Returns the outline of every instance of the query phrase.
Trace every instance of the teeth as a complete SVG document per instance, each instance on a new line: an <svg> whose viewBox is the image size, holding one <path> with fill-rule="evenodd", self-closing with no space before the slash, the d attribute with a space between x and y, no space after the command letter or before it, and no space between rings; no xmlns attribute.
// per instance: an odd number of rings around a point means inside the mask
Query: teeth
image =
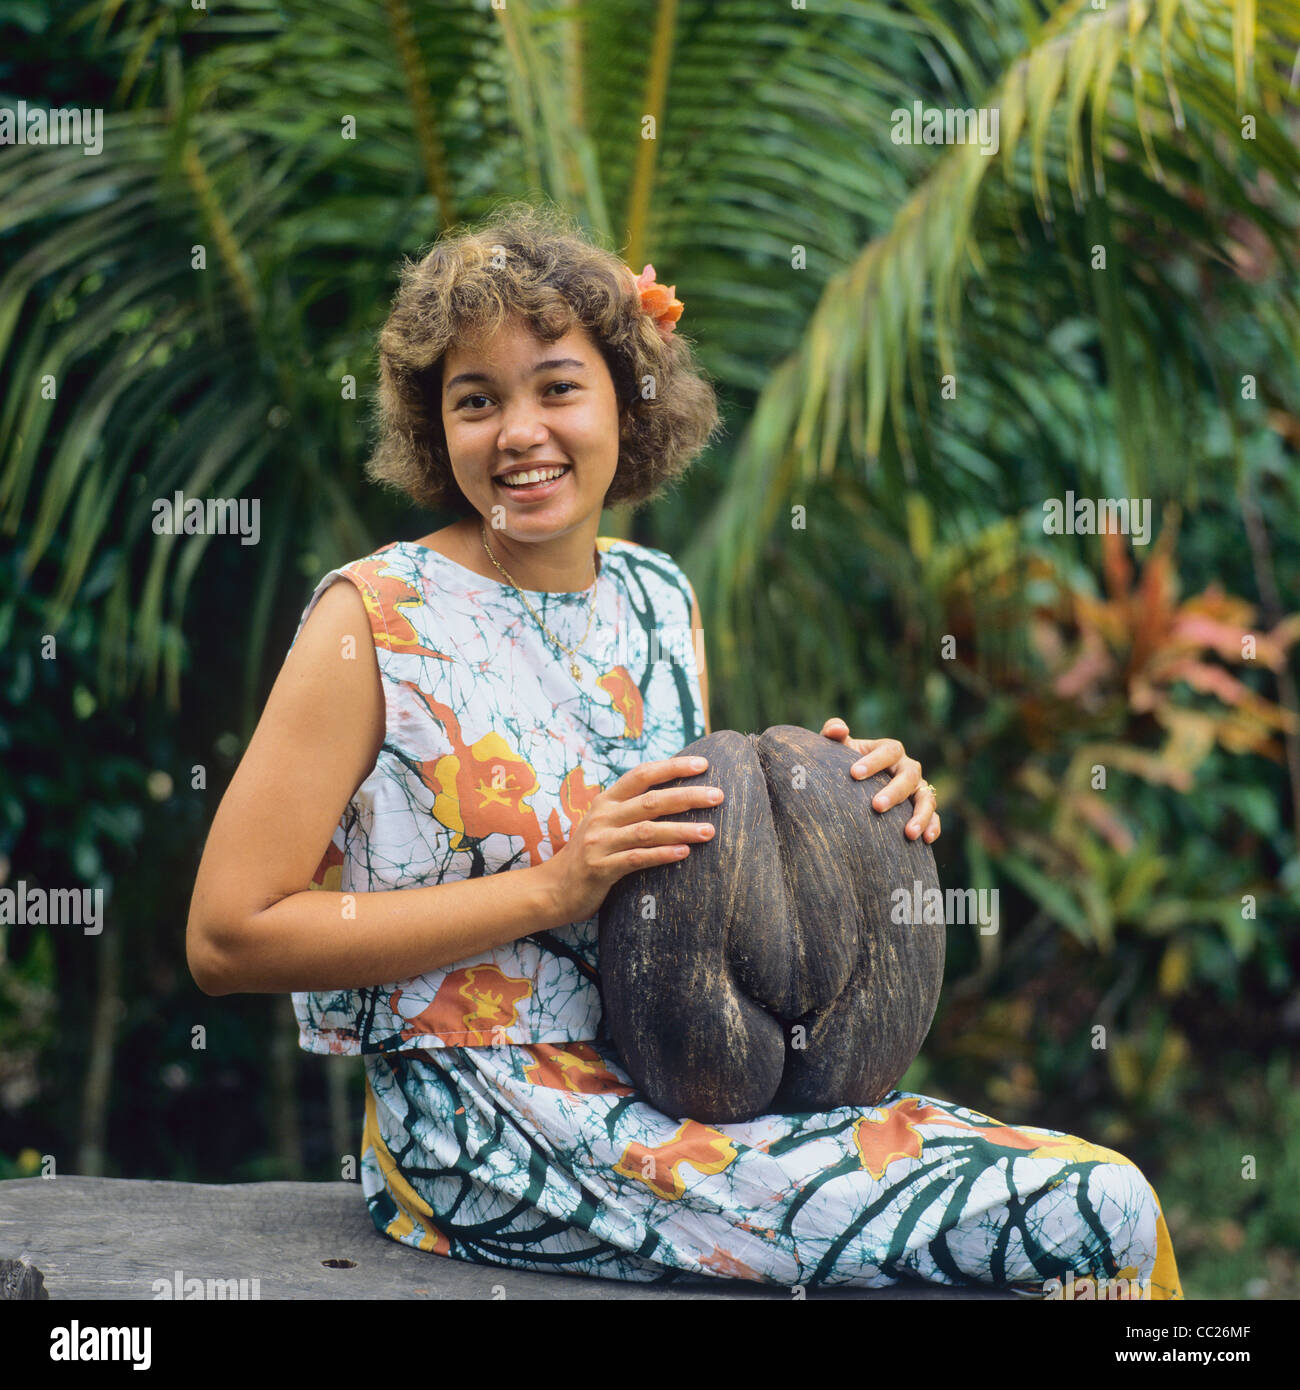
<svg viewBox="0 0 1300 1390"><path fill-rule="evenodd" d="M554 478L559 476L567 470L563 467L535 469L530 471L510 473L497 480L507 485L516 485L537 482Z"/></svg>

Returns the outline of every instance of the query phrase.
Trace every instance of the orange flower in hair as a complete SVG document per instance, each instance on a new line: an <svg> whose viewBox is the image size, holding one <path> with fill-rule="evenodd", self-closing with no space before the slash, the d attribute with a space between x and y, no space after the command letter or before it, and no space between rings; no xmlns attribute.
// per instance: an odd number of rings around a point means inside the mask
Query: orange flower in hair
<svg viewBox="0 0 1300 1390"><path fill-rule="evenodd" d="M660 333L665 338L674 331L676 322L681 316L684 306L675 296L675 285L666 287L656 282L654 266L647 263L640 275L634 277L643 310L653 318Z"/></svg>

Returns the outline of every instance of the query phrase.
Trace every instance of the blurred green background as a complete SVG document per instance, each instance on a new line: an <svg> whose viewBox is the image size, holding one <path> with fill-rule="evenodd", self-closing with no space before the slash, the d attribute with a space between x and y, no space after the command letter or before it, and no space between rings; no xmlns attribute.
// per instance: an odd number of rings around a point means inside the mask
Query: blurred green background
<svg viewBox="0 0 1300 1390"><path fill-rule="evenodd" d="M227 0L219 6L11 1L0 6L0 106L104 108L104 147L0 146L0 884L105 889L107 929L0 925L0 1178L57 1171L207 1181L338 1177L361 1139L358 1064L299 1053L288 997L203 997L184 964L187 907L203 839L314 584L329 567L451 519L416 514L363 481L379 328L403 257L510 196L553 199L638 270L648 260L687 305L682 323L717 385L728 431L666 500L601 527L672 552L697 587L707 632L713 728L846 719L854 736L899 737L938 789L945 832L935 849L944 886L1000 891L999 932L951 925L946 983L933 1031L902 1087L1117 1147L1141 1166L1162 1198L1187 1296L1300 1297L1300 843L1296 660L1300 517L1295 60L1300 12L1286 3L845 2L788 9L754 0L524 4ZM261 499L261 541L153 535L151 502L175 492ZM894 143L891 113L917 103L999 111L999 148ZM1070 494L1149 502L1150 540L1044 531L1044 503Z"/></svg>

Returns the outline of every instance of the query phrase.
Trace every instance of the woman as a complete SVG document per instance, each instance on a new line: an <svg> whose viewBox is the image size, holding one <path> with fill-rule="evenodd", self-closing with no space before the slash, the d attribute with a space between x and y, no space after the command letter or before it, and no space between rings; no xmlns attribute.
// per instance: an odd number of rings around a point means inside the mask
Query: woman
<svg viewBox="0 0 1300 1390"><path fill-rule="evenodd" d="M712 1126L659 1112L639 1095L602 1029L595 916L609 888L629 871L687 856L711 829L673 816L722 799L717 788L661 786L697 771L676 753L709 730L706 670L675 637L701 627L689 581L665 552L596 535L602 506L648 500L681 473L718 427L714 396L675 325L682 303L547 212L515 204L478 232L444 237L420 263L409 263L380 341L382 429L370 476L460 518L416 542L395 542L325 575L313 594L254 736L218 810L198 874L187 933L190 968L205 993L292 991L305 1050L363 1055L367 1075L361 1182L376 1229L402 1243L467 1261L651 1282L729 1276L789 1286L994 1283L1049 1297L1065 1278L1107 1280L1110 1296L1182 1297L1156 1194L1124 1156L1052 1130L1008 1127L961 1106L895 1090L881 1105ZM835 718L820 731L865 754L852 775L896 774L872 803L880 812L914 794L909 836L939 834L933 794L897 740L855 740Z"/></svg>

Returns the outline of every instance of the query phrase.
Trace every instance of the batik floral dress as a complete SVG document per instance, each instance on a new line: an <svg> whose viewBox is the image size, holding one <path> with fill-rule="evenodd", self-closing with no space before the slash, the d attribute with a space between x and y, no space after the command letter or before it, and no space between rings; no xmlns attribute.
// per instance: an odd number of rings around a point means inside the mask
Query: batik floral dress
<svg viewBox="0 0 1300 1390"><path fill-rule="evenodd" d="M1159 1201L1140 1170L1121 1154L1056 1130L1007 1125L957 1104L895 1089L880 1104L714 1125L660 1112L637 1091L604 1030L596 918L529 935L411 979L292 996L304 1050L363 1056L366 1080L360 1183L377 1230L432 1255L491 1265L659 1283L735 1278L789 1287L882 1286L917 1280L949 1285L996 1284L1050 1297L1071 1274L1105 1296L1181 1298L1174 1256ZM387 731L375 766L348 804L313 882L342 893L404 889L538 865L560 850L596 795L637 764L672 757L705 732L687 578L663 551L601 537L594 618L577 655L580 680L514 591L416 543L396 542L324 576L303 613L340 577L356 585L366 605L383 689ZM587 625L591 589L573 593L526 591L529 601L564 644L577 646Z"/></svg>

